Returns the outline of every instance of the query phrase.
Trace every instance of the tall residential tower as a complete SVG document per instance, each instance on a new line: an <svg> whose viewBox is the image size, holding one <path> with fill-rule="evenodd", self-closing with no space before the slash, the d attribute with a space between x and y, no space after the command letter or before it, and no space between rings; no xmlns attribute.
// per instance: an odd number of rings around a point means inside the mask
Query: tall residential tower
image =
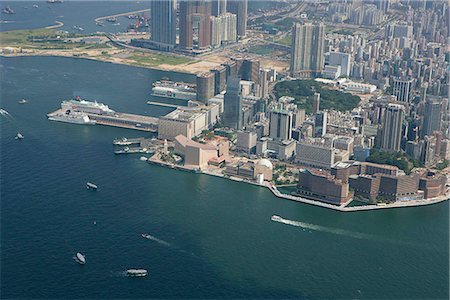
<svg viewBox="0 0 450 300"><path fill-rule="evenodd" d="M150 1L151 17L151 34L150 39L155 47L159 49L159 50L170 51L175 47L176 41L176 0L154 0Z"/></svg>
<svg viewBox="0 0 450 300"><path fill-rule="evenodd" d="M318 24L310 24L312 23L302 24L297 23L293 26L292 33L292 40L290 69L291 75L303 78L308 78L318 76L322 71L324 64L324 44L325 38L324 31L324 27L322 23Z"/></svg>

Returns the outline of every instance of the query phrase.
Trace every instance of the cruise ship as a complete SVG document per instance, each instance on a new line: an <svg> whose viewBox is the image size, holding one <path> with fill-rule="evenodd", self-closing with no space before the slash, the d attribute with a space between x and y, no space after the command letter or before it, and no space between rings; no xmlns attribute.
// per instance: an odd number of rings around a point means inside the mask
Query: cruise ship
<svg viewBox="0 0 450 300"><path fill-rule="evenodd" d="M80 99L82 98L76 97L78 98L66 101L61 102L61 109L67 112L68 110L72 112L77 112L90 113L100 115L113 115L116 113L106 105L95 101L93 102Z"/></svg>
<svg viewBox="0 0 450 300"><path fill-rule="evenodd" d="M49 120L77 124L91 125L95 125L96 121L95 120L91 120L87 114L79 112L74 112L70 110L66 110L65 113L53 114L49 114L48 117Z"/></svg>
<svg viewBox="0 0 450 300"><path fill-rule="evenodd" d="M196 100L196 86L197 85L183 82L176 82L165 80L160 80L162 81L157 81L153 83L152 91L152 95L154 96L170 98L185 100Z"/></svg>

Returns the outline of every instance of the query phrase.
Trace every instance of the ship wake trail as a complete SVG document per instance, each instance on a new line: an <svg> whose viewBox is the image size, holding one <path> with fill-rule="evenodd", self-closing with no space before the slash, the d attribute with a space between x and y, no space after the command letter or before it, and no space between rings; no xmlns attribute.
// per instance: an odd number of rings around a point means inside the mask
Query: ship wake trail
<svg viewBox="0 0 450 300"><path fill-rule="evenodd" d="M417 248L421 248L424 246L414 243L396 240L384 239L374 235L368 234L352 231L330 227L323 226L309 223L297 221L286 219L279 217L275 219L272 217L272 221L280 223L314 231L328 233L357 239L361 239L368 240L385 243L389 243Z"/></svg>
<svg viewBox="0 0 450 300"><path fill-rule="evenodd" d="M163 240L157 238L151 235L147 235L146 238L146 239L154 241L158 243L167 247L171 247L173 246L169 243Z"/></svg>

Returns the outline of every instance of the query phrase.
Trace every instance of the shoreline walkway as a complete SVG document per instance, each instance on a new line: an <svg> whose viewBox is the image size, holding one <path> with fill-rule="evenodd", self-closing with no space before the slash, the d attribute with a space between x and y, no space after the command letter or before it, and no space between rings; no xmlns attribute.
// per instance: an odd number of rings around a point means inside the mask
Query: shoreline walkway
<svg viewBox="0 0 450 300"><path fill-rule="evenodd" d="M267 188L272 192L272 194L278 198L285 199L302 203L335 210L342 212L352 212L394 208L413 207L431 205L450 200L450 192L444 195L434 198L426 200L421 200L401 201L383 205L364 205L348 207L347 205L353 200L349 201L340 205L335 205L318 201L281 193L272 183L266 182L261 184L240 178L234 177L227 177L222 174L205 170L202 171L161 161L158 158L154 157L157 153L148 159L149 163L173 169L191 172L218 177L238 182L241 182Z"/></svg>

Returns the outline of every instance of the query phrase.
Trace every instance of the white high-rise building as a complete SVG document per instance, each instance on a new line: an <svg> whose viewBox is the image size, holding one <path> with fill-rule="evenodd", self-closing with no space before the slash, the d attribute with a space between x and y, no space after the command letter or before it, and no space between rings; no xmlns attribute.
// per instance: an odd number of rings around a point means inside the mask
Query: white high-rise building
<svg viewBox="0 0 450 300"><path fill-rule="evenodd" d="M336 66L334 67L340 66L341 68L341 75L343 75L347 77L351 76L350 75L351 66L350 55L346 53L336 52L330 52L329 55L329 65L332 66Z"/></svg>

